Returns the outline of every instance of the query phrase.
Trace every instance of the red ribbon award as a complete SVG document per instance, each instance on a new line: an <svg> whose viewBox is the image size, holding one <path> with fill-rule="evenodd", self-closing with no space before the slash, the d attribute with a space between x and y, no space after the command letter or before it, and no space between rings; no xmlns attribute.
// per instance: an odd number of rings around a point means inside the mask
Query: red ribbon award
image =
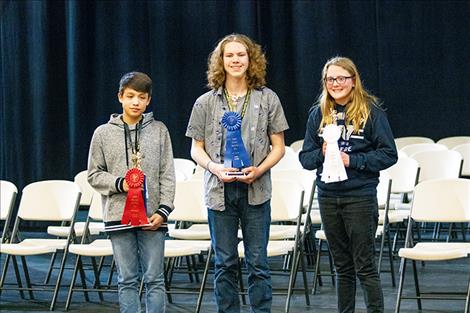
<svg viewBox="0 0 470 313"><path fill-rule="evenodd" d="M129 188L126 201L124 210L121 221L122 224L136 226L147 224L149 223L149 221L146 214L146 210L142 193L142 188L144 181L144 173L139 168L135 167L126 172L125 180L128 184Z"/></svg>

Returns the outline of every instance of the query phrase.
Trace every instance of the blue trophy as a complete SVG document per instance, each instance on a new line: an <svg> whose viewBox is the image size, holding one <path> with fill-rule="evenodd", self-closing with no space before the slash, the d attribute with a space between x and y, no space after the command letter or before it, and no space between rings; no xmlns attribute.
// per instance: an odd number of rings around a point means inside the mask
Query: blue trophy
<svg viewBox="0 0 470 313"><path fill-rule="evenodd" d="M241 134L241 130L242 118L238 112L225 112L222 118L222 124L227 130L225 153L224 166L229 167L240 169L245 168L251 166L250 159L244 145ZM243 175L243 172L232 172L234 173L229 173L229 175Z"/></svg>

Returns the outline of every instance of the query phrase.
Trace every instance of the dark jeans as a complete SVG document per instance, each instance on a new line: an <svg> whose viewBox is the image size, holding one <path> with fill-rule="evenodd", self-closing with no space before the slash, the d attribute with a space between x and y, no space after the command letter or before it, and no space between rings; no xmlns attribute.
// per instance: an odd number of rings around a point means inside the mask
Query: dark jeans
<svg viewBox="0 0 470 313"><path fill-rule="evenodd" d="M240 312L240 305L238 293L238 242L237 233L240 224L242 230L245 253L245 260L249 274L248 279L248 293L252 312L271 312L272 292L271 279L268 266L267 255L267 245L269 237L270 213L270 201L254 206L248 204L247 185L239 182L225 184L225 211L218 211L208 210L208 217L212 243L215 253L215 294L218 312Z"/></svg>
<svg viewBox="0 0 470 313"><path fill-rule="evenodd" d="M359 280L362 288L368 313L384 312L384 304L381 284L375 261L375 234L378 222L378 206L376 197L355 197L339 198L319 197L319 203L320 211L325 233L333 258L336 271L336 285L338 301L338 313L351 313L355 312L356 276Z"/></svg>

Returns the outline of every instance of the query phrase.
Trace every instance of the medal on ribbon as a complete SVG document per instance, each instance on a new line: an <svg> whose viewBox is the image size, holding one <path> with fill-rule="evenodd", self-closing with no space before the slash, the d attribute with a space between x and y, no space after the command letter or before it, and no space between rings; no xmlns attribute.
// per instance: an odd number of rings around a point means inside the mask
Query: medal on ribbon
<svg viewBox="0 0 470 313"><path fill-rule="evenodd" d="M222 118L221 124L222 122L223 127L227 129L226 144L225 150L224 167L230 167L240 169L247 167L251 165L250 159L244 145L243 140L241 134L241 129L242 119L241 115L236 112L230 112L225 112Z"/></svg>
<svg viewBox="0 0 470 313"><path fill-rule="evenodd" d="M125 124L126 143L127 145L127 135L129 132L129 138L131 141L132 152L131 159L133 167L126 172L125 180L129 187L123 214L121 220L121 224L135 226L145 225L149 223L146 212L146 204L143 195L143 187L145 187L145 175L141 168L141 164L143 156L139 150L138 138L138 134L140 127L136 128L136 134L135 147L132 147L132 141L127 124Z"/></svg>

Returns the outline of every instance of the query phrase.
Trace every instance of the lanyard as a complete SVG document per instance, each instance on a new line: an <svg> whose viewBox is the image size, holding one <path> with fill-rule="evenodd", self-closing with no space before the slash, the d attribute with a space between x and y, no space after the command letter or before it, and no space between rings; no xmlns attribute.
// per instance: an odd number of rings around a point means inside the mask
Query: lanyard
<svg viewBox="0 0 470 313"><path fill-rule="evenodd" d="M142 117L137 125L136 124L135 131L135 139L133 144L131 135L130 131L129 126L126 122L124 122L121 115L121 119L123 122L124 126L125 142L126 160L126 164L129 169L128 143L128 138L129 140L132 152L132 159L137 156L140 150L140 142L139 144L140 134L141 129L142 127L143 119Z"/></svg>
<svg viewBox="0 0 470 313"><path fill-rule="evenodd" d="M229 110L233 112L237 111L236 110L236 105L234 105L228 94L227 90L224 87L224 94L229 107ZM248 90L243 105L241 113L242 120L246 112L250 96L251 92L251 90Z"/></svg>

